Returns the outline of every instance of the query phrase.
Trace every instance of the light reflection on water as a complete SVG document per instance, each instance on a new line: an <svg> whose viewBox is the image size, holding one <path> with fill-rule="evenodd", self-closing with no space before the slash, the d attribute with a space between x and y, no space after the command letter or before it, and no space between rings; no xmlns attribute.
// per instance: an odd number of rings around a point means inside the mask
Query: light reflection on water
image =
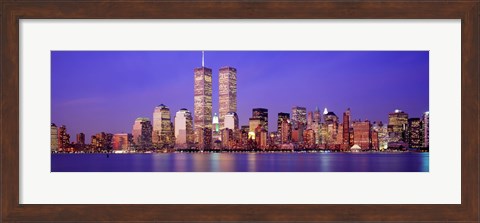
<svg viewBox="0 0 480 223"><path fill-rule="evenodd" d="M163 153L158 154L110 154L108 158L103 154L52 154L52 172L429 172L429 153Z"/></svg>
<svg viewBox="0 0 480 223"><path fill-rule="evenodd" d="M256 169L256 155L258 154L254 153L248 153L248 159L247 157L248 163L248 172L254 172L258 171Z"/></svg>

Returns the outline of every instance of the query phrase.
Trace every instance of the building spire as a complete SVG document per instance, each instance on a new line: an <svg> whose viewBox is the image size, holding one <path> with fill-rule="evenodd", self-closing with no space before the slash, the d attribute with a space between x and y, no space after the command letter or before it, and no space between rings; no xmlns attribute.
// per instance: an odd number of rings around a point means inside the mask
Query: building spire
<svg viewBox="0 0 480 223"><path fill-rule="evenodd" d="M202 51L202 67L204 67L204 51Z"/></svg>

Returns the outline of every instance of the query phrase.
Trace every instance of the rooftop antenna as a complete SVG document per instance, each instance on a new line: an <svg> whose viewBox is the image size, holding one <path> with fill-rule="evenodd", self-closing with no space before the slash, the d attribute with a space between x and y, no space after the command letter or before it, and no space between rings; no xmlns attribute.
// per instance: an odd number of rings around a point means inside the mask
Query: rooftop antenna
<svg viewBox="0 0 480 223"><path fill-rule="evenodd" d="M204 51L202 51L202 67L204 67Z"/></svg>

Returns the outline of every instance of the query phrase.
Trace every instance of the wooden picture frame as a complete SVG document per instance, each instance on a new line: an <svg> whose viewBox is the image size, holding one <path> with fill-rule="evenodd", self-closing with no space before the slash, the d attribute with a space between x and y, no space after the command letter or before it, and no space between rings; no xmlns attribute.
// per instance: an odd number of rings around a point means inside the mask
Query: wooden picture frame
<svg viewBox="0 0 480 223"><path fill-rule="evenodd" d="M256 2L186 1L168 1L162 2L140 1L75 1L71 0L55 1L42 0L38 1L22 1L6 0L0 2L1 14L0 32L1 36L1 130L0 134L1 146L1 218L3 222L42 221L46 222L63 221L88 221L92 222L107 221L223 221L354 221L458 221L479 222L479 217L479 106L480 98L479 83L479 29L480 3L476 1L354 1L328 2L260 1ZM30 205L19 204L19 19L461 19L461 107L461 204L411 205L217 205Z"/></svg>

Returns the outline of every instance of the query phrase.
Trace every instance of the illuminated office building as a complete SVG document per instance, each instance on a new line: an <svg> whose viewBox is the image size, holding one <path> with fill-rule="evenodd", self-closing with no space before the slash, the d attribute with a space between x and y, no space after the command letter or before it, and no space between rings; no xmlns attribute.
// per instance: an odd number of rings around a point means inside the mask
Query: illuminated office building
<svg viewBox="0 0 480 223"><path fill-rule="evenodd" d="M298 129L300 125L301 126L306 126L307 122L307 112L305 107L302 107L296 106L292 108L291 117L292 128L294 129Z"/></svg>
<svg viewBox="0 0 480 223"><path fill-rule="evenodd" d="M225 116L230 112L237 112L237 72L236 68L231 67L227 67L229 66L220 68L219 73L219 121L220 129L224 129Z"/></svg>
<svg viewBox="0 0 480 223"><path fill-rule="evenodd" d="M109 133L101 132L99 133L98 133L93 136L92 137L92 147L93 145L95 149L100 150L108 150L112 148L112 144L113 134Z"/></svg>
<svg viewBox="0 0 480 223"><path fill-rule="evenodd" d="M132 131L133 141L137 148L138 149L145 149L151 146L152 138L152 126L150 120L147 118L140 117L135 120Z"/></svg>
<svg viewBox="0 0 480 223"><path fill-rule="evenodd" d="M303 132L303 138L304 142L308 148L313 148L315 145L316 144L315 139L315 133L312 129L308 129Z"/></svg>
<svg viewBox="0 0 480 223"><path fill-rule="evenodd" d="M169 108L163 104L160 105L154 108L153 116L152 142L154 146L162 146L166 144L170 144L173 143L173 130L171 120L171 114Z"/></svg>
<svg viewBox="0 0 480 223"><path fill-rule="evenodd" d="M313 112L311 111L307 113L307 123L306 127L308 127L305 129L311 129L314 121L313 118Z"/></svg>
<svg viewBox="0 0 480 223"><path fill-rule="evenodd" d="M334 112L329 112L326 107L325 110L323 117L324 115L324 128L326 128L325 137L326 144L334 144L336 141L338 134L342 135L339 137L342 137L343 132L338 133L338 118Z"/></svg>
<svg viewBox="0 0 480 223"><path fill-rule="evenodd" d="M277 131L281 136L282 128L282 123L284 119L290 120L288 119L290 119L290 115L291 114L287 113L280 112L279 114L278 112L277 123Z"/></svg>
<svg viewBox="0 0 480 223"><path fill-rule="evenodd" d="M389 142L397 143L398 142L407 142L406 137L406 133L408 122L408 114L402 111L397 109L393 113L389 113L389 122L387 127L388 129L389 138Z"/></svg>
<svg viewBox="0 0 480 223"><path fill-rule="evenodd" d="M292 129L291 140L293 142L295 142L299 143L303 142L303 128L295 128L297 129Z"/></svg>
<svg viewBox="0 0 480 223"><path fill-rule="evenodd" d="M316 123L320 123L321 121L321 113L318 107L316 107L313 115L313 121Z"/></svg>
<svg viewBox="0 0 480 223"><path fill-rule="evenodd" d="M420 118L409 118L408 121L408 130L407 134L408 138L408 144L410 148L419 148L423 147L424 144L423 139L424 141L423 132L423 127L422 122Z"/></svg>
<svg viewBox="0 0 480 223"><path fill-rule="evenodd" d="M51 123L51 151L54 152L58 151L59 139L58 129L56 125L53 123Z"/></svg>
<svg viewBox="0 0 480 223"><path fill-rule="evenodd" d="M191 113L187 109L183 108L176 112L174 129L175 139L176 146L182 148L186 148L194 142L194 137L193 122Z"/></svg>
<svg viewBox="0 0 480 223"><path fill-rule="evenodd" d="M429 113L428 111L424 113L422 117L423 131L423 147L428 148L429 146Z"/></svg>
<svg viewBox="0 0 480 223"><path fill-rule="evenodd" d="M211 147L212 131L212 116L213 118L212 109L212 70L204 66L204 56L202 51L202 67L194 69L194 129L196 136L196 142L198 143L198 147L202 149Z"/></svg>
<svg viewBox="0 0 480 223"><path fill-rule="evenodd" d="M344 145L343 125L339 124L338 127L336 137L335 141L336 140L335 144L337 144L341 146L343 150L350 148L346 145ZM348 138L347 139L348 141Z"/></svg>
<svg viewBox="0 0 480 223"><path fill-rule="evenodd" d="M220 129L222 141L222 147L225 148L232 148L232 146L234 143L234 132L233 130L228 128L225 128L221 130Z"/></svg>
<svg viewBox="0 0 480 223"><path fill-rule="evenodd" d="M352 125L353 127L353 139L354 139L353 143L354 145L358 145L362 150L367 150L371 148L371 143L370 145L371 139L371 125L370 121L354 121Z"/></svg>
<svg viewBox="0 0 480 223"><path fill-rule="evenodd" d="M221 137L219 123L219 118L217 114L215 113L212 119L212 128L213 126L212 137L213 141L220 140L221 142Z"/></svg>
<svg viewBox="0 0 480 223"><path fill-rule="evenodd" d="M199 128L195 130L195 140L197 144L199 149L212 149L212 130L209 128Z"/></svg>
<svg viewBox="0 0 480 223"><path fill-rule="evenodd" d="M242 127L241 125L240 132L240 136L241 136L240 140L243 146L244 145L245 145L250 137L249 135L250 131L250 129L249 125L243 125Z"/></svg>
<svg viewBox="0 0 480 223"><path fill-rule="evenodd" d="M264 129L268 131L268 109L264 108L256 108L252 109L252 118L260 119L261 120L261 124Z"/></svg>
<svg viewBox="0 0 480 223"><path fill-rule="evenodd" d="M260 133L258 138L259 140L257 145L262 149L266 149L268 144L268 132L265 128L261 128Z"/></svg>
<svg viewBox="0 0 480 223"><path fill-rule="evenodd" d="M348 149L351 147L350 142L350 123L351 115L350 108L348 108L343 114L343 124L341 133L338 134L342 134L342 141L343 147L344 149Z"/></svg>
<svg viewBox="0 0 480 223"><path fill-rule="evenodd" d="M328 112L326 108L325 109L326 113L324 113L324 123L328 125L330 124L334 124L337 125L338 123L338 116L333 112ZM336 127L335 128L336 130Z"/></svg>
<svg viewBox="0 0 480 223"><path fill-rule="evenodd" d="M249 132L255 132L255 130L258 126L262 126L263 128L264 120L263 118L250 118L249 121Z"/></svg>
<svg viewBox="0 0 480 223"><path fill-rule="evenodd" d="M78 133L76 136L76 144L79 145L85 145L85 134L83 133Z"/></svg>
<svg viewBox="0 0 480 223"><path fill-rule="evenodd" d="M70 136L71 135L67 134L67 129L65 125L62 125L58 130L58 149L61 151L66 150L69 146L70 148Z"/></svg>
<svg viewBox="0 0 480 223"><path fill-rule="evenodd" d="M239 122L237 113L233 112L229 112L225 115L224 124L224 128L229 128L227 129L235 130L239 129Z"/></svg>
<svg viewBox="0 0 480 223"><path fill-rule="evenodd" d="M118 134L113 134L112 140L113 150L128 150L132 141L132 135L127 133L116 133Z"/></svg>
<svg viewBox="0 0 480 223"><path fill-rule="evenodd" d="M372 130L371 133L371 149L374 150L379 150L379 141L378 132L376 130Z"/></svg>
<svg viewBox="0 0 480 223"><path fill-rule="evenodd" d="M281 121L281 128L279 132L280 136L280 140L282 144L289 143L291 142L292 136L292 126L289 119L287 117L283 117Z"/></svg>
<svg viewBox="0 0 480 223"><path fill-rule="evenodd" d="M212 124L214 133L215 132L219 132L220 129L219 124L219 118L217 114L215 113L212 119Z"/></svg>
<svg viewBox="0 0 480 223"><path fill-rule="evenodd" d="M388 142L389 140L387 126L385 125L380 121L381 122L374 122L372 126L372 131L376 131L378 134L378 146L379 150L384 150L388 148Z"/></svg>

